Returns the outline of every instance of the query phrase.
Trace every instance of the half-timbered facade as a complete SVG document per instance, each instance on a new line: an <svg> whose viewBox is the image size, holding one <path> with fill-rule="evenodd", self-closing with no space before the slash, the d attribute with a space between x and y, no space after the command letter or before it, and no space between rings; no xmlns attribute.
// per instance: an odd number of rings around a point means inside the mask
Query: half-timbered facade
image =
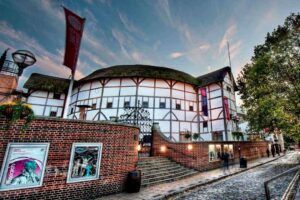
<svg viewBox="0 0 300 200"><path fill-rule="evenodd" d="M39 116L56 117L62 117L65 100L67 93L69 82L69 80L65 79L48 76L35 73L34 72L24 85L24 88L28 88L27 97L27 103L31 104L34 111L35 115Z"/></svg>
<svg viewBox="0 0 300 200"><path fill-rule="evenodd" d="M186 133L200 133L201 138L205 140L231 140L231 132L236 126L231 118L236 115L235 93L236 87L230 68L226 67L211 73L196 78L186 73L171 69L162 67L139 65L128 65L124 66L115 66L98 70L86 77L76 82L71 97L71 101L68 114L68 118L74 119L97 120L109 120L112 118L121 118L124 114L126 108L140 106L149 113L152 122L158 122L163 133L174 141L181 141ZM62 116L62 112L65 96L65 88L61 91L60 100L54 98L54 91L34 90L28 86L29 91L33 91L29 96L27 102L33 105L33 109L37 115L54 116L50 114L56 110L56 116ZM29 77L29 82L33 77Z"/></svg>

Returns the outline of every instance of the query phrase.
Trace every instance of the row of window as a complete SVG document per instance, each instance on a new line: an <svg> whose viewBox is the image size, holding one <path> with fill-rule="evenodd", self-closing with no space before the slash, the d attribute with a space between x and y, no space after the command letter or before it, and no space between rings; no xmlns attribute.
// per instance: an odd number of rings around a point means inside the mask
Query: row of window
<svg viewBox="0 0 300 200"><path fill-rule="evenodd" d="M160 102L159 104L159 108L163 109L166 108L166 103L164 102ZM142 102L142 107L145 108L149 108L149 102ZM112 102L108 102L107 101L106 108L113 108L113 104ZM130 103L129 101L125 101L124 104L124 108L128 108L130 107ZM177 110L181 110L181 104L178 104L177 102L175 109ZM92 103L91 109L94 110L96 109L96 103L94 103L93 105ZM189 106L189 111L194 111L194 106ZM72 108L71 113L73 113L73 109Z"/></svg>

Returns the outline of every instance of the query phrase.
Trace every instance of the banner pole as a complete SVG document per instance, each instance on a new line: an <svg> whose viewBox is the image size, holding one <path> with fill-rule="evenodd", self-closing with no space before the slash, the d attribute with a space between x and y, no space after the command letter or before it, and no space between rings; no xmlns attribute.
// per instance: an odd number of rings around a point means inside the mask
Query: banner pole
<svg viewBox="0 0 300 200"><path fill-rule="evenodd" d="M73 72L71 76L71 80L70 82L68 91L67 96L64 107L63 112L63 118L65 119L69 118L67 117L68 113L69 107L72 91L74 82L74 74Z"/></svg>

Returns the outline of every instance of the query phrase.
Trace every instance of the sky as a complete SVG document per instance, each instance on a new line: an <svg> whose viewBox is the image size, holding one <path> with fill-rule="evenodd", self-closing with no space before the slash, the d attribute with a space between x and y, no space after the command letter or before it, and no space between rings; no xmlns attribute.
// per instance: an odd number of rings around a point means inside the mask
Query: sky
<svg viewBox="0 0 300 200"><path fill-rule="evenodd" d="M20 49L30 50L36 56L37 62L32 66L26 69L19 81L18 86L20 90L31 73L39 73L66 78L70 76L70 70L62 65L65 45L65 19L62 5L70 9L86 19L75 79L80 79L96 70L114 65L133 64L145 64L168 67L188 73L196 77L229 65L227 46L229 41L232 69L235 79L244 65L250 62L255 46L263 43L266 34L284 22L285 18L293 12L300 12L300 0L294 0L177 0L83 0L79 1L47 0L0 0L0 54L6 49L10 47L8 59L11 59L11 53ZM238 104L242 103L238 98Z"/></svg>

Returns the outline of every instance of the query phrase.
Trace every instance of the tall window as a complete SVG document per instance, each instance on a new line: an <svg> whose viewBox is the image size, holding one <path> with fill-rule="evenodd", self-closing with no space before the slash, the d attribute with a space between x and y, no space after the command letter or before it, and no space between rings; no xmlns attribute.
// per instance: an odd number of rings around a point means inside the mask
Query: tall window
<svg viewBox="0 0 300 200"><path fill-rule="evenodd" d="M144 108L148 108L149 106L149 102L147 101L143 101L142 104L143 109Z"/></svg>
<svg viewBox="0 0 300 200"><path fill-rule="evenodd" d="M200 89L201 93L201 99L202 111L204 116L208 116L208 110L207 97L206 88L202 88Z"/></svg>
<svg viewBox="0 0 300 200"><path fill-rule="evenodd" d="M160 102L159 107L160 108L166 108L166 103L164 102Z"/></svg>
<svg viewBox="0 0 300 200"><path fill-rule="evenodd" d="M60 99L61 98L61 94L57 93L54 93L53 95L53 99Z"/></svg>
<svg viewBox="0 0 300 200"><path fill-rule="evenodd" d="M125 101L124 104L124 108L126 108L130 107L130 102L129 101Z"/></svg>
<svg viewBox="0 0 300 200"><path fill-rule="evenodd" d="M223 141L223 133L221 132L213 132L212 135L212 140L215 141Z"/></svg>
<svg viewBox="0 0 300 200"><path fill-rule="evenodd" d="M181 110L181 104L180 103L176 103L176 110Z"/></svg>
<svg viewBox="0 0 300 200"><path fill-rule="evenodd" d="M194 111L194 107L193 106L189 106L189 111Z"/></svg>
<svg viewBox="0 0 300 200"><path fill-rule="evenodd" d="M55 111L51 111L50 113L50 117L56 117L57 116L57 112Z"/></svg>
<svg viewBox="0 0 300 200"><path fill-rule="evenodd" d="M208 127L208 122L206 121L203 122L203 127L206 128Z"/></svg>
<svg viewBox="0 0 300 200"><path fill-rule="evenodd" d="M222 152L221 149L221 144L210 144L209 147L209 159L210 163L212 161L216 161L221 159Z"/></svg>
<svg viewBox="0 0 300 200"><path fill-rule="evenodd" d="M107 104L106 108L112 108L113 104L112 102L107 102Z"/></svg>
<svg viewBox="0 0 300 200"><path fill-rule="evenodd" d="M226 89L229 93L230 92L232 91L231 88L231 87L227 86Z"/></svg>

